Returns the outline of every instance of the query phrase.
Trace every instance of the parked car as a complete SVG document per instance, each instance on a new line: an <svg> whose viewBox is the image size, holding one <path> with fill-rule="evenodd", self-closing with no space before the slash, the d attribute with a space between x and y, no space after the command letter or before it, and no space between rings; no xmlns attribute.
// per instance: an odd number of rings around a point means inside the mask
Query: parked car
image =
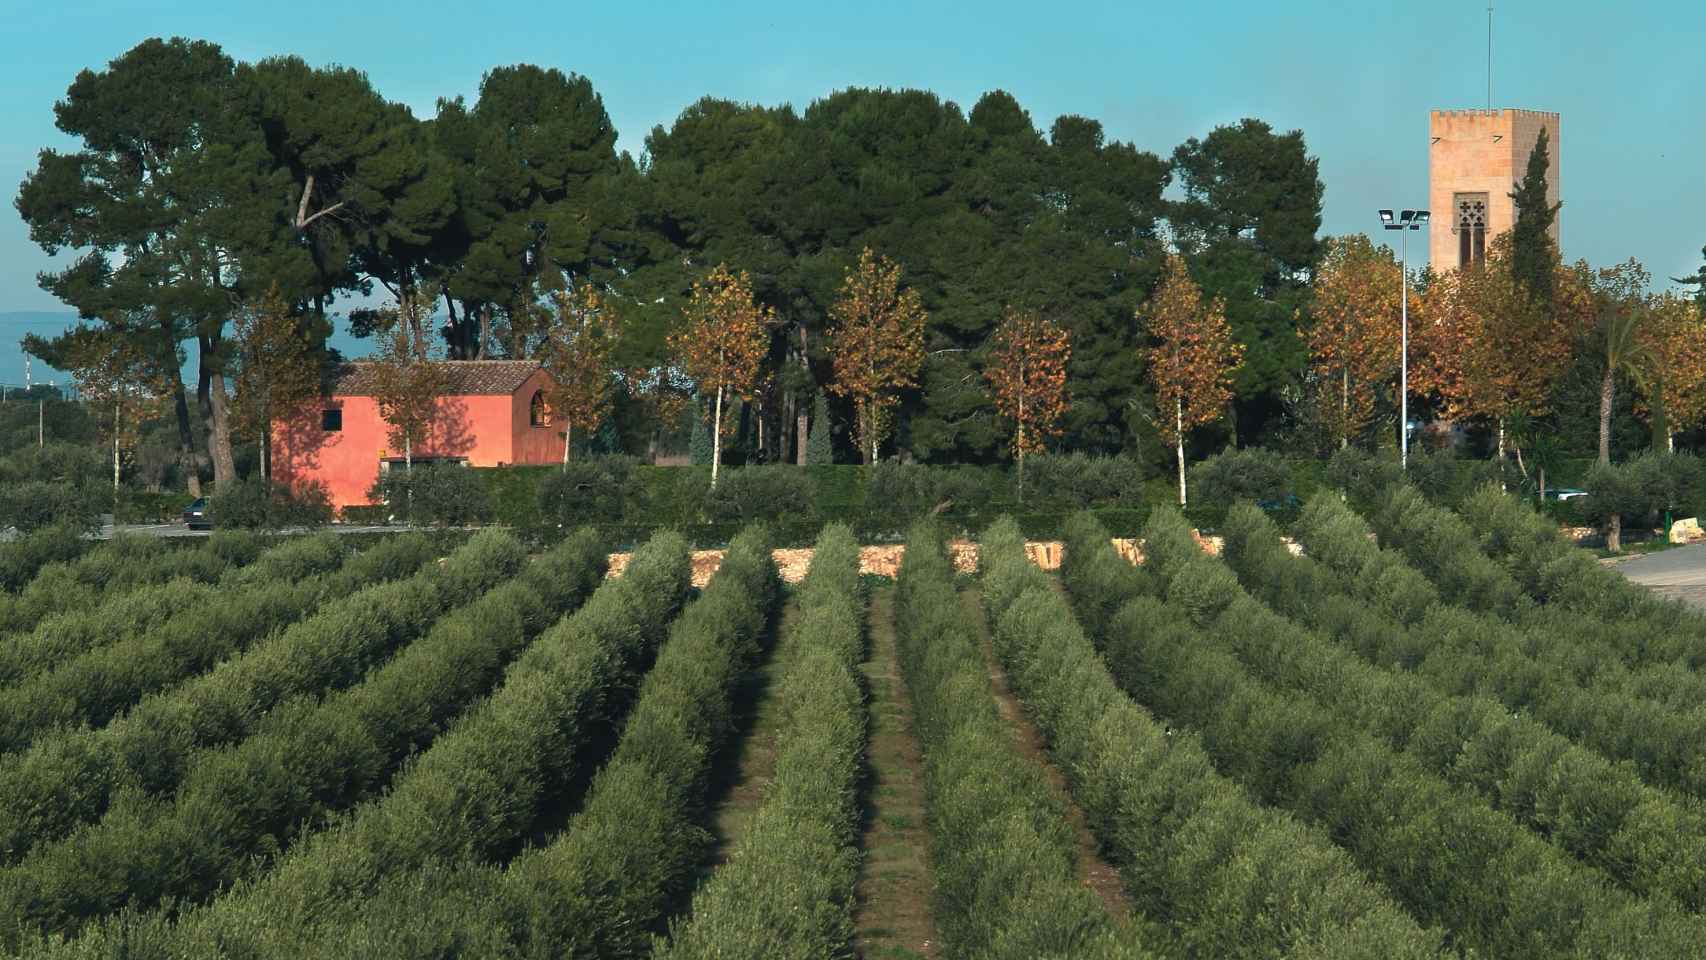
<svg viewBox="0 0 1706 960"><path fill-rule="evenodd" d="M213 523L208 510L208 502L206 497L196 499L183 509L182 518L188 528L192 530L201 529L212 529Z"/></svg>
<svg viewBox="0 0 1706 960"><path fill-rule="evenodd" d="M1546 492L1547 499L1565 501L1588 496L1588 492L1582 489L1566 487L1562 488L1549 488Z"/></svg>

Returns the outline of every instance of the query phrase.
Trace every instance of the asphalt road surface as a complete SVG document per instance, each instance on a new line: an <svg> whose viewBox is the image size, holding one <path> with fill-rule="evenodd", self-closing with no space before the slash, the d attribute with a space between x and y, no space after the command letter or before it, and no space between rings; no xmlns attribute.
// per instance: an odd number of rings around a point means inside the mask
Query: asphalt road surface
<svg viewBox="0 0 1706 960"><path fill-rule="evenodd" d="M1663 551L1616 564L1615 568L1633 582L1648 586L1661 595L1676 597L1696 606L1706 607L1706 544L1692 544Z"/></svg>

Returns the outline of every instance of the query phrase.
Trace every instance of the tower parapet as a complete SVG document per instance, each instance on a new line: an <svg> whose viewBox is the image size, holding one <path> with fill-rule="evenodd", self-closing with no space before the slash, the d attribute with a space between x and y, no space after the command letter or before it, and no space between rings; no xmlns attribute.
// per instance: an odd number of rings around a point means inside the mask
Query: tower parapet
<svg viewBox="0 0 1706 960"><path fill-rule="evenodd" d="M1506 108L1492 110L1480 109L1438 110L1430 111L1430 177L1429 204L1431 211L1430 262L1435 271L1444 272L1481 258L1491 239L1515 225L1515 206L1509 196L1523 176L1530 153L1543 128L1549 136L1550 163L1547 176L1549 202L1558 203L1560 176L1560 116L1557 112ZM1558 242L1560 225L1555 218L1551 231L1554 242Z"/></svg>

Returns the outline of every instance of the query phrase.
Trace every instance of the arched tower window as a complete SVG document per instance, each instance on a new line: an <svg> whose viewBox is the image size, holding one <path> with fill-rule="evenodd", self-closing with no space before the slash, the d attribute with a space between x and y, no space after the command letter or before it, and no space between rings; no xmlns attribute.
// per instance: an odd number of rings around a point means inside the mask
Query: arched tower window
<svg viewBox="0 0 1706 960"><path fill-rule="evenodd" d="M530 425L534 427L542 427L549 426L551 421L550 412L546 402L543 389L535 391L531 398L529 405L529 413Z"/></svg>
<svg viewBox="0 0 1706 960"><path fill-rule="evenodd" d="M1453 231L1458 234L1459 256L1459 267L1463 268L1485 261L1488 194L1480 193L1472 194L1460 193L1454 196L1454 216Z"/></svg>

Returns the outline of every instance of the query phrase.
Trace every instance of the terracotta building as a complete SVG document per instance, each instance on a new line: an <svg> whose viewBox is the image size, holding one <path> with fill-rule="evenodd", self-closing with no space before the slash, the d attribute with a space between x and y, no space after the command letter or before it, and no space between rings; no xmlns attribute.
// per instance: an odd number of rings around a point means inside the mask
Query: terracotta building
<svg viewBox="0 0 1706 960"><path fill-rule="evenodd" d="M1511 109L1491 110L1434 110L1430 116L1430 262L1435 272L1444 272L1483 258L1490 240L1515 225L1514 205L1509 196L1524 174L1529 157L1542 128L1549 136L1548 200L1558 202L1560 178L1560 134L1558 113ZM1559 240L1559 223L1555 219L1551 231L1554 242Z"/></svg>
<svg viewBox="0 0 1706 960"><path fill-rule="evenodd" d="M564 449L563 429L553 426L543 396L550 377L535 363L527 361L453 361L445 364L450 390L438 402L438 413L429 435L411 445L414 463L460 463L472 466L561 463ZM403 451L388 442L389 430L372 395L373 363L355 362L345 365L328 397L293 418L273 423L274 476L291 485L316 481L325 484L334 507L369 504L368 492L382 471L403 466Z"/></svg>

